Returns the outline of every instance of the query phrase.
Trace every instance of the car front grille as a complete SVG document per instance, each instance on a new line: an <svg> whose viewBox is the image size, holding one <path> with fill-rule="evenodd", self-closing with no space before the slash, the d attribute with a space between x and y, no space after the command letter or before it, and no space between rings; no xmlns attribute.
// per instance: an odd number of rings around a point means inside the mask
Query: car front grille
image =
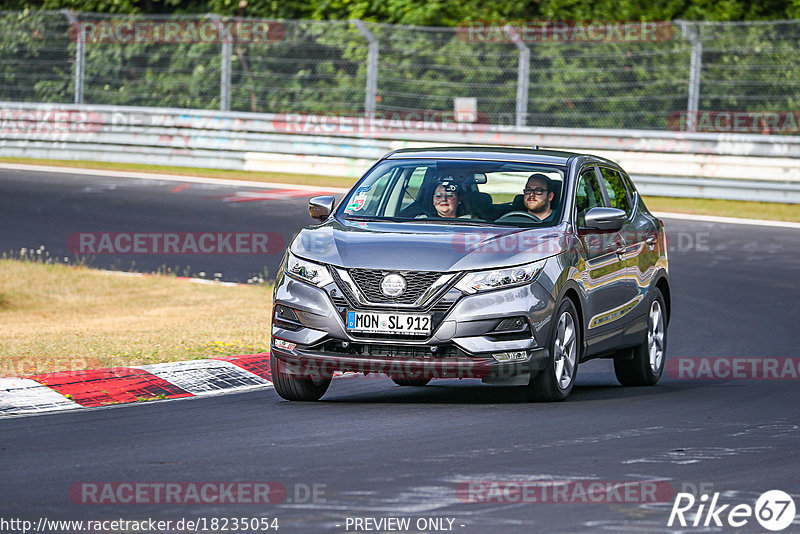
<svg viewBox="0 0 800 534"><path fill-rule="evenodd" d="M343 322L346 323L346 315L348 310L369 310L390 313L426 312L432 314L432 331L436 330L462 295L460 291L451 287L445 294L436 296L431 303L427 303L424 307L410 309L397 307L386 307L376 308L360 304L347 285L340 277L334 268L331 272L338 288L329 290L329 296ZM415 339L419 340L429 336L417 336L397 334L349 333L353 338L367 340L406 340ZM433 274L438 276L438 272Z"/></svg>
<svg viewBox="0 0 800 534"><path fill-rule="evenodd" d="M398 297L388 297L381 292L381 283L385 275L395 272L389 270L355 269L348 270L349 274L367 300L372 303L389 304L414 304L421 296L427 290L441 277L443 273L427 271L400 271L396 272L405 278L407 285L405 292Z"/></svg>
<svg viewBox="0 0 800 534"><path fill-rule="evenodd" d="M419 346L383 344L351 344L346 348L342 348L340 342L329 340L320 348L325 352L357 357L366 357L390 359L394 358L411 359L434 359L462 357L468 355L457 347L451 344L438 346L436 352L431 352L430 346Z"/></svg>

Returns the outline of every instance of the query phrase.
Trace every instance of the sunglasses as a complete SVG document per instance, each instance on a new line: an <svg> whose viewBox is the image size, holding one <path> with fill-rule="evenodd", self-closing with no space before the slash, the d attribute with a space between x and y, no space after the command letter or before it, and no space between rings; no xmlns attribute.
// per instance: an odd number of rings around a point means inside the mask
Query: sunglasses
<svg viewBox="0 0 800 534"><path fill-rule="evenodd" d="M549 191L547 189L539 188L535 188L531 189L527 188L523 190L523 194L526 196L536 196L541 195Z"/></svg>
<svg viewBox="0 0 800 534"><path fill-rule="evenodd" d="M455 193L449 192L445 192L447 193L438 193L434 195L434 199L437 200L441 200L445 199L450 200L456 197Z"/></svg>

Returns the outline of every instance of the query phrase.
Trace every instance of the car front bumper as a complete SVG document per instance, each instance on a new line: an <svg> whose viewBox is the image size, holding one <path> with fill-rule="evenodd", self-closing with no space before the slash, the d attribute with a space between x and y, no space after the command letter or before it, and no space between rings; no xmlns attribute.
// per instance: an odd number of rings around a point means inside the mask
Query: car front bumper
<svg viewBox="0 0 800 534"><path fill-rule="evenodd" d="M334 283L322 289L284 276L279 276L274 294L274 303L292 308L300 322L291 329L272 324L272 356L283 360L287 374L327 377L336 372L378 373L409 378L480 378L487 382L508 383L523 382L527 376L544 368L549 357L546 340L554 304L549 292L536 281L524 286L470 295L458 293L452 305L439 314L431 334L423 339L398 336L366 336L349 332L345 326L344 315L352 307L343 306ZM526 332L519 335L493 335L492 328L507 317L518 317L526 321ZM513 353L517 359L497 361L496 354ZM422 312L426 310L407 309L403 312Z"/></svg>

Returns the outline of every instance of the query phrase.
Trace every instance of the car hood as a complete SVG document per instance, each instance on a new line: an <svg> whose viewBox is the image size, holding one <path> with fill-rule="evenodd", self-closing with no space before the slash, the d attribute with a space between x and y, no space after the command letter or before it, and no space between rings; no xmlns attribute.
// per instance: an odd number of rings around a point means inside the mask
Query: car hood
<svg viewBox="0 0 800 534"><path fill-rule="evenodd" d="M368 222L332 219L322 225L303 229L291 243L290 250L298 256L314 261L349 268L362 268L392 270L421 270L445 272L449 271L476 270L517 265L542 259L569 250L569 236L565 225L547 228L514 228L490 226L468 226L464 225L385 222Z"/></svg>

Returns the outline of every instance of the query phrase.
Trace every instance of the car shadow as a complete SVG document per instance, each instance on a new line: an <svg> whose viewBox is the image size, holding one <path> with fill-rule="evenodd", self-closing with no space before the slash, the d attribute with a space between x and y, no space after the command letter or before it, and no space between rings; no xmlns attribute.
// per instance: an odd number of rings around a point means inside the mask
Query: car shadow
<svg viewBox="0 0 800 534"><path fill-rule="evenodd" d="M479 380L463 380L459 382L452 380L435 381L423 387L412 387L398 386L389 380L370 379L368 384L354 384L358 379L335 380L329 391L319 402L330 404L460 404L470 405L491 404L530 404L519 387L511 386L499 386L482 384ZM582 384L578 381L566 403L595 402L603 400L614 400L647 397L657 397L679 393L688 389L703 387L701 383L662 384L650 387L627 387L609 382L605 384Z"/></svg>

